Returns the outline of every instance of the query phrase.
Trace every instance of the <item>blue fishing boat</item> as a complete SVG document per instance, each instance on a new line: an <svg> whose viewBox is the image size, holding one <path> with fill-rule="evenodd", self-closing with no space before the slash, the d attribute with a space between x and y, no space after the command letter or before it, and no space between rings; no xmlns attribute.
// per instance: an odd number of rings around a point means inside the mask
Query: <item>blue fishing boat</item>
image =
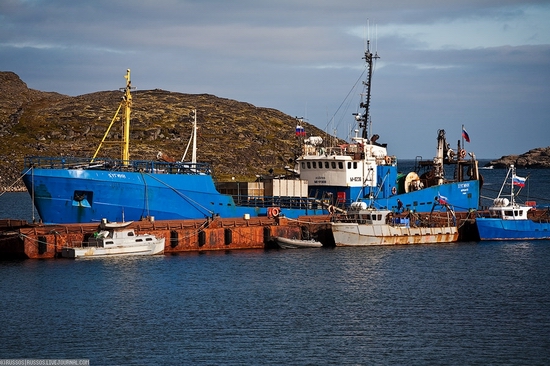
<svg viewBox="0 0 550 366"><path fill-rule="evenodd" d="M209 164L196 161L196 110L191 138L194 144L191 161L177 161L167 158L165 154L159 153L156 160L129 160L130 118L132 101L130 73L127 69L126 85L121 103L93 158L49 157L29 157L25 158L24 182L42 221L46 223L82 223L99 222L103 219L113 222L119 221L195 219L216 218L276 217L282 215L291 218L307 215L317 215L328 214L328 204L307 197L307 182L297 179L286 180L272 177L261 182L228 182L223 194L216 187ZM120 159L98 158L98 154L110 131L120 111L123 110Z"/></svg>
<svg viewBox="0 0 550 366"><path fill-rule="evenodd" d="M550 239L550 217L529 218L528 214L537 204L532 201L523 205L516 202L516 197L524 186L527 179L516 175L515 167L512 164L509 168L505 179L497 197L493 202L493 204L488 210L488 216L482 216L475 218L480 240L519 240ZM505 194L504 189L506 185L510 185L510 194ZM514 187L519 187L516 193Z"/></svg>
<svg viewBox="0 0 550 366"><path fill-rule="evenodd" d="M379 135L371 133L370 98L371 92L373 63L379 56L371 52L367 41L367 49L364 56L366 63L366 79L363 83L365 88L360 105L361 113L354 113L358 128L351 142L335 146L327 145L320 136L311 136L303 140L302 153L296 160L297 164L294 169L301 179L307 180L311 195L336 204L331 210L348 207L355 201L368 201L374 208L399 211L429 212L438 198L443 197L457 212L475 210L479 207L481 179L478 169L478 162L473 153L467 153L464 147L464 140L459 141L456 151L447 143L444 130L438 131L436 153L434 158L429 160L417 159L414 170L403 173L399 171L397 158L387 152L387 144L379 143ZM302 131L299 119L296 131ZM463 127L463 138L469 139ZM453 167L452 173L447 167Z"/></svg>

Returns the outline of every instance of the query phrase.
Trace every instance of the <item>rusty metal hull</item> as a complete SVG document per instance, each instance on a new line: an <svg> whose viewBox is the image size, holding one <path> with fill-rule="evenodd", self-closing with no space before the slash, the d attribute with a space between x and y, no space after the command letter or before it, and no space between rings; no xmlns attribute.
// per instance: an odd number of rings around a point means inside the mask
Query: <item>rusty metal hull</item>
<svg viewBox="0 0 550 366"><path fill-rule="evenodd" d="M426 227L412 227L385 225L375 225L352 223L345 223L337 222L332 224L332 231L336 246L365 246L388 245L423 244L450 243L458 241L459 232L456 226Z"/></svg>
<svg viewBox="0 0 550 366"><path fill-rule="evenodd" d="M132 223L129 227L134 229L137 234L148 233L165 239L164 254L170 254L185 252L250 249L264 249L269 247L271 243L276 248L275 237L301 237L303 232L317 233L321 231L330 234L330 224L328 216L301 217L298 221L281 218L225 219L158 221L153 222L141 221ZM11 253L15 253L22 257L37 259L53 258L60 257L63 248L74 246L74 243L84 242L98 230L98 224L68 224L66 225L42 225L22 227L18 229L9 247L5 245L0 245L0 253L9 248ZM326 237L330 246L332 237Z"/></svg>

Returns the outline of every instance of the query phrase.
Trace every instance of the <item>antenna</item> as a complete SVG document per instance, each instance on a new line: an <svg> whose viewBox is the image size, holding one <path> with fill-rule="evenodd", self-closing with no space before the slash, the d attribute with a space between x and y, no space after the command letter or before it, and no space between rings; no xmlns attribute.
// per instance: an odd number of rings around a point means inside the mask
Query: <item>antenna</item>
<svg viewBox="0 0 550 366"><path fill-rule="evenodd" d="M367 18L367 45L366 49L370 48L369 47L368 44L370 41L370 20L371 19Z"/></svg>
<svg viewBox="0 0 550 366"><path fill-rule="evenodd" d="M367 39L370 40L370 20L371 19L367 18Z"/></svg>
<svg viewBox="0 0 550 366"><path fill-rule="evenodd" d="M377 23L375 26L375 53L377 56Z"/></svg>
<svg viewBox="0 0 550 366"><path fill-rule="evenodd" d="M367 27L369 26L364 26L363 39L364 37L364 50L366 50L367 46L366 42L367 36ZM368 18L367 21L368 23Z"/></svg>

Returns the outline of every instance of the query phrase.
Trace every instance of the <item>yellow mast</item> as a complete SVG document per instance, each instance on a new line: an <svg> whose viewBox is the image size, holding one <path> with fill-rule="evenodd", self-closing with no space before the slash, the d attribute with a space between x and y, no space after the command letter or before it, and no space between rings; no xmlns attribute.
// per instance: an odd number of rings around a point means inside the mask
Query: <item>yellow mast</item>
<svg viewBox="0 0 550 366"><path fill-rule="evenodd" d="M124 76L127 80L125 91L125 95L123 101L125 104L125 115L122 127L123 129L123 139L121 147L121 157L124 165L128 165L129 157L129 151L130 129L130 117L132 102L131 90L130 69L127 69L127 74Z"/></svg>
<svg viewBox="0 0 550 366"><path fill-rule="evenodd" d="M97 156L110 131L110 130L116 119L122 107L124 107L124 117L122 123L122 140L119 142L121 146L121 159L124 165L128 165L129 161L129 152L130 130L130 119L132 102L130 73L130 69L127 69L126 75L124 76L127 81L124 90L124 95L120 104L100 144L91 160L92 163Z"/></svg>

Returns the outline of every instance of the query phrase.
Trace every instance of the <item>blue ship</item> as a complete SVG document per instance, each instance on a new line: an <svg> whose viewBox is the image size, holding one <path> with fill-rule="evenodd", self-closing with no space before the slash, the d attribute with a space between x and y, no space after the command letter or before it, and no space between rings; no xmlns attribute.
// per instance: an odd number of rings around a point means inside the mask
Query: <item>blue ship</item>
<svg viewBox="0 0 550 366"><path fill-rule="evenodd" d="M43 223L84 223L99 222L104 219L113 222L150 219L173 220L217 218L275 217L282 215L291 218L307 215L328 215L328 205L320 200L307 197L307 189L303 180L295 179L286 180L273 177L255 185L253 189L246 189L251 183L227 183L225 190L230 193L221 193L216 187L209 164L196 162L196 110L195 115L192 159L188 162L178 162L167 158L160 152L156 161L129 160L130 112L132 103L130 70L127 70L124 94L120 106L93 158L45 157L27 157L25 161L24 182ZM96 158L120 110L124 111L120 159Z"/></svg>
<svg viewBox="0 0 550 366"><path fill-rule="evenodd" d="M363 84L366 89L362 94L362 100L360 104L361 113L354 114L359 128L351 142L334 146L327 145L320 136L312 136L304 139L301 154L296 160L296 165L293 170L300 178L308 181L309 195L335 204L330 211L344 211L352 202L363 201L373 208L399 211L430 212L434 203L446 203L454 207L456 212L473 211L479 207L481 179L475 154L465 152L463 140L458 142L456 151L447 143L444 130L438 131L436 153L434 158L429 160L417 160L414 171L399 173L397 157L388 154L387 145L378 142L380 136L371 133L370 100L373 63L379 56L370 52L368 45L363 58L366 62L367 76ZM303 131L299 119L296 131ZM469 137L463 132L463 139Z"/></svg>
<svg viewBox="0 0 550 366"><path fill-rule="evenodd" d="M493 202L493 206L489 207L488 216L482 216L475 218L480 240L525 240L550 239L550 220L548 216L536 218L529 218L528 213L537 205L533 200L523 205L516 203L516 197L519 192L524 186L527 178L516 176L515 167L511 164L498 196ZM504 194L504 188L508 183L510 186L510 194ZM519 187L517 193L513 188Z"/></svg>

